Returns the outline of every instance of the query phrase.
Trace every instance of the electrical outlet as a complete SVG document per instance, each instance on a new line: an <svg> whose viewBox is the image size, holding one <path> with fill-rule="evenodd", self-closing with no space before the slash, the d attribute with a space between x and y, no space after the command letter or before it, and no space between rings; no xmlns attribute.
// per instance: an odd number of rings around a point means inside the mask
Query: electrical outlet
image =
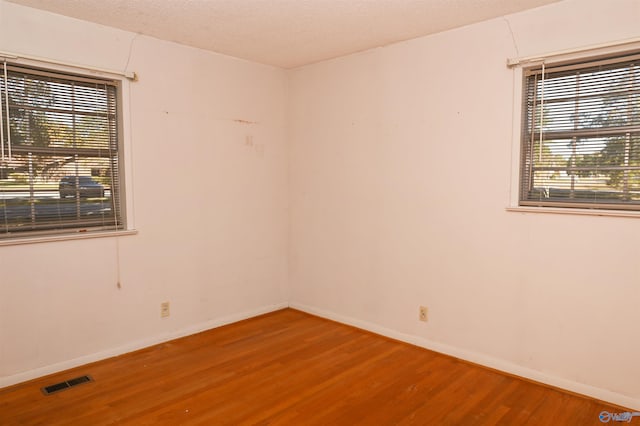
<svg viewBox="0 0 640 426"><path fill-rule="evenodd" d="M425 322L427 322L428 318L428 311L426 306L420 306L419 309L419 320Z"/></svg>
<svg viewBox="0 0 640 426"><path fill-rule="evenodd" d="M160 308L160 312L161 318L165 318L170 316L170 306L169 302L162 302Z"/></svg>

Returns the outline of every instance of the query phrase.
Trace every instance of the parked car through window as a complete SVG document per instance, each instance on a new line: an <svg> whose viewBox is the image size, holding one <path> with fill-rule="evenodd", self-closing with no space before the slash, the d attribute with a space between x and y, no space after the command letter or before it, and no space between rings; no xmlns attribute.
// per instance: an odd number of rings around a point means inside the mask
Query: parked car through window
<svg viewBox="0 0 640 426"><path fill-rule="evenodd" d="M104 198L104 186L98 182L94 181L92 177L88 176L65 176L60 180L59 189L60 198L74 197L83 198Z"/></svg>

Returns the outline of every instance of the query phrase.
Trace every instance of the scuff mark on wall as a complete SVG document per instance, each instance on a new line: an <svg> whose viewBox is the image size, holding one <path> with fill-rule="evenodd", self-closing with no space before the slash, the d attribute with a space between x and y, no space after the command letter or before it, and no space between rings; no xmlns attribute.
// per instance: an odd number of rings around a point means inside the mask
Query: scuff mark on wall
<svg viewBox="0 0 640 426"><path fill-rule="evenodd" d="M264 155L264 144L260 143L255 143L254 145L253 135L246 135L245 138L244 144L247 148L255 150L256 154L261 159Z"/></svg>
<svg viewBox="0 0 640 426"><path fill-rule="evenodd" d="M241 119L233 119L233 121L241 124L248 125L253 125L258 124L260 123L252 121Z"/></svg>

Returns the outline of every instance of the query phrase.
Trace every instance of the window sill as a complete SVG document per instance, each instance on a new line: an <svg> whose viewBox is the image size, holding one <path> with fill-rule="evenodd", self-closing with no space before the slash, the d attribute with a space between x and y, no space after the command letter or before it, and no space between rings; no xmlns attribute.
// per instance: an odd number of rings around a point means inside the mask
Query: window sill
<svg viewBox="0 0 640 426"><path fill-rule="evenodd" d="M519 207L507 207L505 211L523 213L535 213L558 214L578 215L589 216L604 216L617 217L640 218L640 211L605 210L593 209L563 208L541 207L517 206Z"/></svg>
<svg viewBox="0 0 640 426"><path fill-rule="evenodd" d="M86 239L110 237L116 237L130 235L134 235L139 232L135 230L108 231L86 232L79 232L71 234L64 234L44 236L24 237L18 237L4 240L0 240L0 246L5 246L25 244L40 243L58 241L62 241Z"/></svg>

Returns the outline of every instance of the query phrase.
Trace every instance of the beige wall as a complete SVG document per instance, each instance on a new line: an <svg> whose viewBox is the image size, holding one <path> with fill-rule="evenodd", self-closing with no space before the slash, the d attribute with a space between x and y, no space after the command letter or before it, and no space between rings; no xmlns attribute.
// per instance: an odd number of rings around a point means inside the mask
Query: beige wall
<svg viewBox="0 0 640 426"><path fill-rule="evenodd" d="M640 222L636 219L506 212L510 191L513 111L514 73L505 66L507 58L555 51L639 36L640 1L567 1L509 17L513 38L506 19L497 19L452 31L297 69L290 73L289 124L291 192L291 302L293 306L548 383L640 408L640 340L635 338L640 320L640 264L636 245L640 238ZM418 305L429 306L429 323L418 321Z"/></svg>
<svg viewBox="0 0 640 426"><path fill-rule="evenodd" d="M287 189L285 101L286 73L281 70L46 13L0 1L0 50L104 68L137 71L140 80L130 85L130 119L129 163L130 204L138 234L133 236L0 247L0 386L87 361L122 352L287 305ZM160 302L171 302L171 318L160 320ZM123 289L116 288L118 259Z"/></svg>
<svg viewBox="0 0 640 426"><path fill-rule="evenodd" d="M637 258L640 223L636 219L506 212L510 193L514 92L521 89L505 59L639 36L640 3L633 1L570 0L535 10L290 71L284 71L21 7L0 0L0 49L100 67L137 71L141 80L131 85L129 203L139 233L135 236L0 247L0 386L267 311L287 304L497 368L640 409L640 343L635 337L640 318L640 263ZM171 318L159 319L159 303L171 301ZM418 305L429 306L429 323L417 321ZM115 288L119 267L123 289ZM158 176L171 176L160 185Z"/></svg>

